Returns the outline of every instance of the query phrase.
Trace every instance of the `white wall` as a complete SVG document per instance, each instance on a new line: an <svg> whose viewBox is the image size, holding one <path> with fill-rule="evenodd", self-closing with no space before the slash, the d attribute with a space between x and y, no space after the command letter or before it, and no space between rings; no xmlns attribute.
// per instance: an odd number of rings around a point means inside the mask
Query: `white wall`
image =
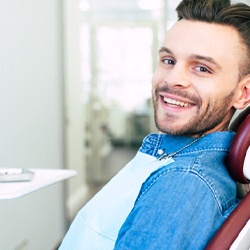
<svg viewBox="0 0 250 250"><path fill-rule="evenodd" d="M86 159L85 150L85 139L84 137L86 112L82 101L83 97L83 87L81 75L82 74L81 63L80 28L83 13L80 11L79 4L79 0L64 0L64 45L63 49L64 53L64 60L65 96L66 136L65 143L66 141L66 155L67 153L66 164L67 168L76 170L78 174L76 177L68 181L67 211L68 219L71 221L82 206L86 201L88 194L88 189L86 183L86 171L85 173L86 166L85 157Z"/></svg>
<svg viewBox="0 0 250 250"><path fill-rule="evenodd" d="M63 89L62 66L62 13L60 0L39 0L35 1L25 0L6 0L1 2L0 29L0 125L0 167L53 168L64 168L63 141ZM65 232L63 185L60 183L15 200L0 200L0 250L25 249L47 250L52 249Z"/></svg>

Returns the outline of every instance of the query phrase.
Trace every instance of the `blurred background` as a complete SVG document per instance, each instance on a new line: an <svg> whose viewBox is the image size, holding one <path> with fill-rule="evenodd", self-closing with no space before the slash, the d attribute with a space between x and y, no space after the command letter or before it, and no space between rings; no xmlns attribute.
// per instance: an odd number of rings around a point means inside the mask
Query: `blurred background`
<svg viewBox="0 0 250 250"><path fill-rule="evenodd" d="M41 0L33 1L1 0L0 30L1 34L0 49L0 168L41 168L70 169L77 170L78 175L70 180L54 185L14 200L0 200L0 250L49 250L56 249L66 232L69 225L79 209L111 178L134 156L144 136L155 131L153 113L151 102L151 78L157 62L158 52L166 31L177 20L175 9L180 1L174 0L101 0Z"/></svg>

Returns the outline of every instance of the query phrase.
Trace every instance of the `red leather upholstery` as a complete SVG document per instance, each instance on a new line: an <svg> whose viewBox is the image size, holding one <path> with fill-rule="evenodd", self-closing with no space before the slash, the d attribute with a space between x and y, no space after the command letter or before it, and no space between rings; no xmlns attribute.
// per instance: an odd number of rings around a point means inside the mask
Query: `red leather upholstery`
<svg viewBox="0 0 250 250"><path fill-rule="evenodd" d="M245 178L243 173L244 159L249 146L250 146L250 106L238 116L230 128L232 130L237 131L236 135L230 148L228 165L230 174L237 182L244 183L249 183L249 181ZM228 250L242 229L250 218L250 193L248 193L241 201L234 211L230 215L221 227L216 233L212 239L207 246L205 250Z"/></svg>
<svg viewBox="0 0 250 250"><path fill-rule="evenodd" d="M233 130L237 132L235 137L230 148L228 164L228 168L230 173L234 180L235 180L240 183L249 183L250 181L246 179L243 173L243 169L244 161L245 156L250 144L250 107L246 109L237 117L232 125ZM244 122L240 125L239 120L241 123L243 119ZM238 129L237 127L238 124Z"/></svg>
<svg viewBox="0 0 250 250"><path fill-rule="evenodd" d="M250 193L248 193L243 199L233 212L230 215L219 230L216 233L212 239L209 243L206 248L206 250L228 250L250 218Z"/></svg>
<svg viewBox="0 0 250 250"><path fill-rule="evenodd" d="M236 132L236 134L238 130L246 118L250 113L250 106L249 106L246 108L242 111L241 111L230 125L230 130Z"/></svg>

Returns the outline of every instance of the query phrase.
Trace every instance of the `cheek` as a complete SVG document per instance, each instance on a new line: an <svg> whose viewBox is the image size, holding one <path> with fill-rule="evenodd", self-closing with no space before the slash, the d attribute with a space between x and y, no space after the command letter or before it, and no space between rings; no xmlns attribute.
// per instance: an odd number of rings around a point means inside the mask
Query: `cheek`
<svg viewBox="0 0 250 250"><path fill-rule="evenodd" d="M214 100L219 98L225 94L225 89L221 89L219 83L215 81L213 81L203 80L205 79L198 81L193 81L193 88L194 90L205 103L210 102Z"/></svg>
<svg viewBox="0 0 250 250"><path fill-rule="evenodd" d="M159 71L157 70L156 70L152 77L152 87L154 88L160 84L162 81L163 83L163 78Z"/></svg>
<svg viewBox="0 0 250 250"><path fill-rule="evenodd" d="M219 85L213 86L212 88L212 86L208 84L209 85L203 85L203 88L199 88L198 92L200 97L202 101L205 105L210 104L212 105L222 100L226 97L231 95L231 89L224 88L220 88Z"/></svg>
<svg viewBox="0 0 250 250"><path fill-rule="evenodd" d="M157 77L156 79L155 75L153 75L152 80L152 92L154 93L155 88L156 90L157 82Z"/></svg>

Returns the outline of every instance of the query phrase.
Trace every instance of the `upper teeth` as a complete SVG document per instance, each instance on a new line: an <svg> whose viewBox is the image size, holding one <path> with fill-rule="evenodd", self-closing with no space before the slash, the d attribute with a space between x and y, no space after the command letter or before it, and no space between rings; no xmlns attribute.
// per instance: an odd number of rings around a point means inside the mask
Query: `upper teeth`
<svg viewBox="0 0 250 250"><path fill-rule="evenodd" d="M185 107L190 106L190 104L188 103L186 103L175 100L165 97L164 96L164 101L167 103L180 106Z"/></svg>

